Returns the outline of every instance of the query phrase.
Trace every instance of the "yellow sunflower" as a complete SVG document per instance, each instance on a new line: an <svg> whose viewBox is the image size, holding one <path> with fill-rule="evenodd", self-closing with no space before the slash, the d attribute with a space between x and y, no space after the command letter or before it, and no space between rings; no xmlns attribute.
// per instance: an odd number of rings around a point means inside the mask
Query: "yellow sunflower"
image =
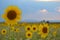
<svg viewBox="0 0 60 40"><path fill-rule="evenodd" d="M2 29L1 33L2 35L6 35L7 32L6 29Z"/></svg>
<svg viewBox="0 0 60 40"><path fill-rule="evenodd" d="M57 32L55 30L53 33L54 38L55 37L56 37Z"/></svg>
<svg viewBox="0 0 60 40"><path fill-rule="evenodd" d="M52 25L54 29L57 29L58 28L57 23L56 25Z"/></svg>
<svg viewBox="0 0 60 40"><path fill-rule="evenodd" d="M19 28L14 29L15 32L19 32L20 31Z"/></svg>
<svg viewBox="0 0 60 40"><path fill-rule="evenodd" d="M35 32L37 31L37 26L36 25L32 25L32 31Z"/></svg>
<svg viewBox="0 0 60 40"><path fill-rule="evenodd" d="M46 38L48 35L49 31L49 27L46 23L46 26L44 23L43 27L41 24L39 27L40 32L39 32L41 36L41 38Z"/></svg>
<svg viewBox="0 0 60 40"><path fill-rule="evenodd" d="M29 25L28 24L25 28L26 31L31 31L31 26Z"/></svg>
<svg viewBox="0 0 60 40"><path fill-rule="evenodd" d="M39 32L40 31L40 27L44 27L43 26L41 23L38 28Z"/></svg>
<svg viewBox="0 0 60 40"><path fill-rule="evenodd" d="M15 28L14 27L10 27L12 32L13 31L14 31Z"/></svg>
<svg viewBox="0 0 60 40"><path fill-rule="evenodd" d="M4 21L8 24L11 24L12 25L17 23L21 18L21 12L22 14L21 10L18 10L20 9L16 6L9 6L9 8L8 6L4 12L3 16L2 17L6 20Z"/></svg>
<svg viewBox="0 0 60 40"><path fill-rule="evenodd" d="M24 22L20 25L25 26L26 26L26 22Z"/></svg>
<svg viewBox="0 0 60 40"><path fill-rule="evenodd" d="M26 38L32 38L32 32L28 31L26 33Z"/></svg>

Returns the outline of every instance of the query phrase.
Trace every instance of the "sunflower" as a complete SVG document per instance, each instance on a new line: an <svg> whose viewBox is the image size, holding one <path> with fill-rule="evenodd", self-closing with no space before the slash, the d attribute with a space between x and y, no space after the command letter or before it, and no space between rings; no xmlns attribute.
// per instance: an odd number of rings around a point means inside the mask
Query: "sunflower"
<svg viewBox="0 0 60 40"><path fill-rule="evenodd" d="M43 26L41 23L38 28L39 28L38 30L40 31L40 26L41 27L43 27Z"/></svg>
<svg viewBox="0 0 60 40"><path fill-rule="evenodd" d="M55 30L53 33L54 38L55 37L56 37L57 32Z"/></svg>
<svg viewBox="0 0 60 40"><path fill-rule="evenodd" d="M28 24L25 28L26 31L31 31L31 26L29 25Z"/></svg>
<svg viewBox="0 0 60 40"><path fill-rule="evenodd" d="M12 32L13 31L14 31L15 28L14 27L10 27Z"/></svg>
<svg viewBox="0 0 60 40"><path fill-rule="evenodd" d="M20 25L25 26L26 26L26 22L24 22Z"/></svg>
<svg viewBox="0 0 60 40"><path fill-rule="evenodd" d="M41 36L41 38L46 38L48 35L49 31L49 27L46 23L46 26L44 23L43 27L41 24L39 27L40 32L39 32Z"/></svg>
<svg viewBox="0 0 60 40"><path fill-rule="evenodd" d="M4 12L5 14L4 13L2 17L6 20L4 21L8 24L11 24L12 25L17 23L21 18L21 12L22 14L21 10L18 10L20 9L16 6L9 6L9 8L8 6Z"/></svg>
<svg viewBox="0 0 60 40"><path fill-rule="evenodd" d="M56 25L52 25L55 30L58 28L57 23Z"/></svg>
<svg viewBox="0 0 60 40"><path fill-rule="evenodd" d="M2 29L1 34L4 35L7 33L6 29Z"/></svg>
<svg viewBox="0 0 60 40"><path fill-rule="evenodd" d="M37 31L37 26L36 25L32 25L32 31L35 32Z"/></svg>
<svg viewBox="0 0 60 40"><path fill-rule="evenodd" d="M26 33L26 38L32 38L32 32L28 31Z"/></svg>
<svg viewBox="0 0 60 40"><path fill-rule="evenodd" d="M14 29L15 32L19 32L20 31L19 28Z"/></svg>

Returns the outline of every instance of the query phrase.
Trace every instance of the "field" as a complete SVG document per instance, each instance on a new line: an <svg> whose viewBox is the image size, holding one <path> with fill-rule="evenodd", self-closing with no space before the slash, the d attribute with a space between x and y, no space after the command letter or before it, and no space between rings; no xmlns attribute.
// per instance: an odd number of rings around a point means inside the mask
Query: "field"
<svg viewBox="0 0 60 40"><path fill-rule="evenodd" d="M24 23L26 22L19 23L15 25L8 25L3 22L1 22L0 25L0 40L60 40L60 23L36 23L37 22L33 23ZM40 37L42 36L38 33L40 32L39 29L39 25L42 24L43 27L44 24L48 24L49 29L49 33L48 33L47 37L43 38ZM32 26L35 25L37 30L33 31L35 30L32 30ZM25 34L28 32L30 33L31 31L31 36L30 34L29 36ZM31 27L31 30L29 28L27 31L26 27L28 26ZM43 35L44 35L44 34L43 33Z"/></svg>

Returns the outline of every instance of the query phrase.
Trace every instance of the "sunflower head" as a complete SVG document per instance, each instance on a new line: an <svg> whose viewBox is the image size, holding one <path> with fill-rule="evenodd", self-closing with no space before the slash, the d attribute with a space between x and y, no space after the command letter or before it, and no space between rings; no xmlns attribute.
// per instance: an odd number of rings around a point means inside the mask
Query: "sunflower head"
<svg viewBox="0 0 60 40"><path fill-rule="evenodd" d="M1 33L2 35L6 35L7 32L6 29L2 29Z"/></svg>
<svg viewBox="0 0 60 40"><path fill-rule="evenodd" d="M31 31L31 26L29 25L28 24L25 28L26 31Z"/></svg>
<svg viewBox="0 0 60 40"><path fill-rule="evenodd" d="M15 32L19 32L20 31L19 28L14 29Z"/></svg>
<svg viewBox="0 0 60 40"><path fill-rule="evenodd" d="M56 37L57 32L55 30L53 33L54 38L55 37Z"/></svg>
<svg viewBox="0 0 60 40"><path fill-rule="evenodd" d="M6 20L5 21L6 23L11 24L16 24L21 18L21 12L22 14L21 10L18 10L20 9L16 6L9 6L9 8L8 6L4 12L5 14L4 13L2 17Z"/></svg>
<svg viewBox="0 0 60 40"><path fill-rule="evenodd" d="M32 31L35 32L37 31L37 26L36 25L32 25Z"/></svg>
<svg viewBox="0 0 60 40"><path fill-rule="evenodd" d="M49 30L49 26L45 25L40 25L40 26L39 30L40 28L40 33L42 38L46 38L48 36Z"/></svg>
<svg viewBox="0 0 60 40"><path fill-rule="evenodd" d="M22 26L26 26L26 22L24 22L23 21Z"/></svg>
<svg viewBox="0 0 60 40"><path fill-rule="evenodd" d="M57 29L59 27L56 25L52 25L54 29Z"/></svg>
<svg viewBox="0 0 60 40"><path fill-rule="evenodd" d="M14 31L15 28L14 27L10 27L12 32L13 31Z"/></svg>
<svg viewBox="0 0 60 40"><path fill-rule="evenodd" d="M28 31L26 33L26 38L32 38L32 32Z"/></svg>

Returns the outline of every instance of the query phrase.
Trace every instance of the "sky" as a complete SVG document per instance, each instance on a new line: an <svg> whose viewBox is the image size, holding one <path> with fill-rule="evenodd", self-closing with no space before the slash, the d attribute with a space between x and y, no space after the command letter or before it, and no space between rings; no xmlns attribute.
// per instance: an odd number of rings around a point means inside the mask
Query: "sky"
<svg viewBox="0 0 60 40"><path fill-rule="evenodd" d="M3 14L5 9L9 6L11 5L18 6L21 11L22 9L22 17L21 21L24 22L39 22L43 20L50 21L54 22L52 21L59 22L60 22L60 0L0 0L0 22L3 22L4 20L5 19L1 18L2 14Z"/></svg>

